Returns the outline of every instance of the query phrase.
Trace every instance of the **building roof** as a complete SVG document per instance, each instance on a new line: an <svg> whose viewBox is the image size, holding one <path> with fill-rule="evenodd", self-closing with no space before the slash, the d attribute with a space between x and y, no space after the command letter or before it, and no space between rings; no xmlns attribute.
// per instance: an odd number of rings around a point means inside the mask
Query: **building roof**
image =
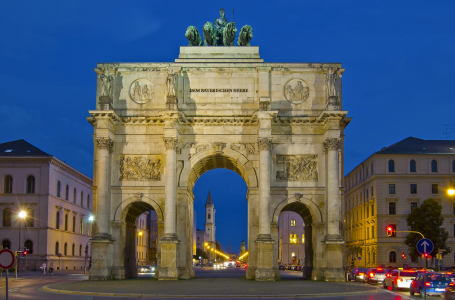
<svg viewBox="0 0 455 300"><path fill-rule="evenodd" d="M0 144L0 156L5 156L9 157L18 156L30 156L35 157L39 156L46 157L52 157L52 155L48 154L32 145L26 141L22 139L13 141Z"/></svg>
<svg viewBox="0 0 455 300"><path fill-rule="evenodd" d="M383 148L374 154L455 154L455 140L426 140L413 137L409 137L388 147Z"/></svg>
<svg viewBox="0 0 455 300"><path fill-rule="evenodd" d="M213 205L213 201L210 191L210 189L207 197L206 205L210 205L209 204Z"/></svg>

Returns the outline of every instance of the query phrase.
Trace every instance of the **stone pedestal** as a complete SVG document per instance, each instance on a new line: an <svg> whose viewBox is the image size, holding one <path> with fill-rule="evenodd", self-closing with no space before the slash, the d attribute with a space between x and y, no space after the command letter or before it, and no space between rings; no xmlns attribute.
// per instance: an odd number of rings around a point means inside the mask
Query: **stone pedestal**
<svg viewBox="0 0 455 300"><path fill-rule="evenodd" d="M257 251L257 264L255 272L255 280L260 281L276 281L276 273L273 267L273 259L274 261L273 252L273 246L274 242L270 235L259 235L256 241Z"/></svg>
<svg viewBox="0 0 455 300"><path fill-rule="evenodd" d="M112 239L106 238L95 238L91 239L92 247L91 249L92 253L92 265L89 272L89 280L109 280L114 279L113 270L114 244Z"/></svg>
<svg viewBox="0 0 455 300"><path fill-rule="evenodd" d="M343 251L344 241L340 239L335 240L328 240L324 242L325 261L324 280L327 281L332 281L345 282L345 275L343 265Z"/></svg>
<svg viewBox="0 0 455 300"><path fill-rule="evenodd" d="M177 280L179 277L178 266L177 268L178 250L177 252L179 242L176 237L172 237L168 236L163 238L160 242L161 256L161 260L160 267L158 271L158 280Z"/></svg>

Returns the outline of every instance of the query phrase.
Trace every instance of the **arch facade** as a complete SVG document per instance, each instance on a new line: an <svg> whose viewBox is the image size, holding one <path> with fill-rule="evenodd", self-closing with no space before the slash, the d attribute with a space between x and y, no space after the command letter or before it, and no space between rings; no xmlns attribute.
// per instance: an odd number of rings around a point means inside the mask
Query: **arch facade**
<svg viewBox="0 0 455 300"><path fill-rule="evenodd" d="M280 276L275 256L277 249L277 219L280 211L295 210L303 217L308 227L313 256L308 258L307 277L319 280L344 280L342 208L344 193L342 188L344 129L350 121L342 107L341 84L342 64L274 63L264 64L257 47L181 47L180 57L175 63L99 64L95 70L98 74L96 110L89 111L88 121L94 126L94 175L93 210L96 215L92 245L92 265L89 278L93 280L120 279L134 276L136 271L131 263L135 252L128 248L128 242L138 216L145 211L153 209L158 213L158 280L185 279L194 276L192 257L194 184L203 173L215 168L226 168L238 173L247 184L249 265L246 278L261 280L276 280ZM217 63L209 59L217 56Z"/></svg>

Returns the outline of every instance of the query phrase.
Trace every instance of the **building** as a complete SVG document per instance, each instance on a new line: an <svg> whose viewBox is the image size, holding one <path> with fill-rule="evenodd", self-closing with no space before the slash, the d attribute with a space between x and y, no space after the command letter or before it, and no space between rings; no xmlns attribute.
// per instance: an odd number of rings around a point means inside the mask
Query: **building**
<svg viewBox="0 0 455 300"><path fill-rule="evenodd" d="M136 229L137 235L136 251L137 255L136 258L137 266L147 265L149 261L149 244L148 244L150 233L150 229L147 225L147 217L150 212L146 212L142 214L138 217Z"/></svg>
<svg viewBox="0 0 455 300"><path fill-rule="evenodd" d="M156 211L153 210L148 212L150 213L147 215L147 219L149 230L149 256L148 254L149 260L149 264L152 265L156 266L157 265L157 261L158 231L158 222L157 224L158 219Z"/></svg>
<svg viewBox="0 0 455 300"><path fill-rule="evenodd" d="M346 193L344 206L345 216L346 264L365 267L381 265L398 267L404 265L416 267L424 265L420 259L412 261L404 241L406 233L397 233L395 238L386 235L386 227L391 226L398 231L405 231L410 230L405 219L413 207L417 207L426 199L433 198L439 201L443 207L442 213L445 220L443 226L449 233L448 246L455 250L455 213L454 198L449 196L446 191L455 175L455 140L426 140L410 137L388 147L385 147L368 158L351 171L345 178ZM455 265L455 257L453 253L443 258L443 266ZM400 258L403 251L406 255L406 260Z"/></svg>
<svg viewBox="0 0 455 300"><path fill-rule="evenodd" d="M207 242L209 247L217 249L216 242L216 233L215 218L215 214L216 210L214 208L213 200L210 191L209 191L206 202L205 209L206 207L205 220L205 232L207 236ZM215 257L214 257L210 251L208 251L208 259L213 261Z"/></svg>
<svg viewBox="0 0 455 300"><path fill-rule="evenodd" d="M20 270L26 265L27 269L36 270L44 263L56 270L80 270L84 268L86 245L90 248L91 224L90 219L92 208L92 180L88 177L54 156L46 153L23 140L17 140L0 144L0 176L1 180L0 223L0 238L2 247L16 251L28 248L27 260L19 259L19 265ZM25 211L26 215L24 219L18 217L19 211Z"/></svg>
<svg viewBox="0 0 455 300"><path fill-rule="evenodd" d="M278 259L281 264L286 264L303 265L305 254L305 226L302 218L299 214L290 211L286 211L281 213L279 219L279 255Z"/></svg>

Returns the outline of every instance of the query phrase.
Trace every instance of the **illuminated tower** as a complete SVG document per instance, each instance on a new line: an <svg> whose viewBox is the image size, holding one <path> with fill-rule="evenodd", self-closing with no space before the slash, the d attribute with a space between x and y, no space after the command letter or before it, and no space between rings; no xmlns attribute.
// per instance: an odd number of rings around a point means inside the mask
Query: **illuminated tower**
<svg viewBox="0 0 455 300"><path fill-rule="evenodd" d="M205 225L205 231L207 235L207 242L211 249L212 248L216 248L216 233L215 218L215 214L216 210L214 208L212 197L209 190L205 207L206 208ZM215 256L210 255L209 254L209 259L210 259Z"/></svg>

